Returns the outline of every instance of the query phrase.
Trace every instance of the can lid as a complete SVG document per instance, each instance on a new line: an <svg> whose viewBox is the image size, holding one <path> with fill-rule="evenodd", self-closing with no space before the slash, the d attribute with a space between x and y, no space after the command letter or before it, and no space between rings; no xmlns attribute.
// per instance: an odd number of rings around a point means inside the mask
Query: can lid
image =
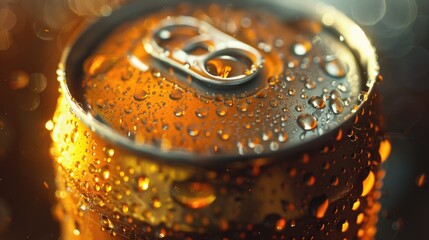
<svg viewBox="0 0 429 240"><path fill-rule="evenodd" d="M59 78L64 92L78 117L101 136L116 144L141 154L167 161L189 162L203 164L257 157L301 149L333 133L347 122L365 103L376 81L378 70L375 52L363 31L347 17L331 7L317 3L317 7L305 1L281 1L272 0L264 2L252 1L181 2L135 3L121 9L89 27L74 44L60 65Z"/></svg>

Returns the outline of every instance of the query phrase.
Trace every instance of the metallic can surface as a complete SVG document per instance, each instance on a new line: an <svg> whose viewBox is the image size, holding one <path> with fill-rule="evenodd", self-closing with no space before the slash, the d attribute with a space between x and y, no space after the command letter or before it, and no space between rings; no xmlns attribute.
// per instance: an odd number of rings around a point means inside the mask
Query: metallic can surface
<svg viewBox="0 0 429 240"><path fill-rule="evenodd" d="M377 201L383 173L380 166L387 156L390 145L382 133L378 97L373 88L377 81L378 67L374 50L362 30L347 18L330 7L295 1L160 1L156 3L137 2L123 8L89 27L75 42L65 57L58 72L62 92L54 118L52 153L56 160L59 207L58 212L62 221L64 239L322 239L373 239L379 205Z"/></svg>

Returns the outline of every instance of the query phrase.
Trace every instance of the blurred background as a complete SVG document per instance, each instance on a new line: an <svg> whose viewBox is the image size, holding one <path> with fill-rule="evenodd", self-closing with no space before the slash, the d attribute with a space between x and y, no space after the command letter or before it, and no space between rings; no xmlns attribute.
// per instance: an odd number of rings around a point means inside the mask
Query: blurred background
<svg viewBox="0 0 429 240"><path fill-rule="evenodd" d="M51 213L55 202L55 193L51 160L49 156L50 137L47 129L51 127L49 121L53 113L58 95L58 85L55 72L60 57L69 36L78 22L87 21L96 17L109 15L116 7L124 4L125 0L0 0L0 240L29 239L58 239L59 233L58 224ZM429 235L429 58L429 0L324 0L347 14L362 26L372 40L377 49L384 79L380 89L383 97L383 106L386 128L392 140L392 153L386 164L386 175L383 188L382 207L378 229L377 240L426 240Z"/></svg>

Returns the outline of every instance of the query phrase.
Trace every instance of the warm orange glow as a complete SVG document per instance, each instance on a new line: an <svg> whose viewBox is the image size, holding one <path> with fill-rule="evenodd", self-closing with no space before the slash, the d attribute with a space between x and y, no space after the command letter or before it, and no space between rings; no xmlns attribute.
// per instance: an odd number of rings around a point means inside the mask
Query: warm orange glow
<svg viewBox="0 0 429 240"><path fill-rule="evenodd" d="M379 152L381 159L382 162L385 162L390 154L391 150L391 144L389 140L387 139L380 141Z"/></svg>
<svg viewBox="0 0 429 240"><path fill-rule="evenodd" d="M368 175L365 180L364 180L362 184L363 184L363 190L361 196L366 196L372 189L374 185L375 181L375 177L373 172L371 170Z"/></svg>
<svg viewBox="0 0 429 240"><path fill-rule="evenodd" d="M276 230L280 231L283 230L286 225L286 220L282 218L278 220L276 224Z"/></svg>

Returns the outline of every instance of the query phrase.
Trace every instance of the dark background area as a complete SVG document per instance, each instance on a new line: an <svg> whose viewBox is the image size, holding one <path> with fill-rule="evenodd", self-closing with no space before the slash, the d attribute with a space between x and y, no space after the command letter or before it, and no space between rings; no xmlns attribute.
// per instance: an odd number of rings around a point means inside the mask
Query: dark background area
<svg viewBox="0 0 429 240"><path fill-rule="evenodd" d="M58 239L58 224L54 219L52 211L55 205L53 171L49 154L50 136L44 125L52 117L58 95L58 84L56 80L55 70L67 38L73 25L84 17L109 14L121 1L115 0L0 0L0 239L10 240L21 239ZM365 30L377 48L384 80L380 88L383 99L383 111L386 129L392 139L392 153L385 165L387 175L384 180L382 203L377 240L422 240L429 239L429 50L429 0L326 0L357 21Z"/></svg>

